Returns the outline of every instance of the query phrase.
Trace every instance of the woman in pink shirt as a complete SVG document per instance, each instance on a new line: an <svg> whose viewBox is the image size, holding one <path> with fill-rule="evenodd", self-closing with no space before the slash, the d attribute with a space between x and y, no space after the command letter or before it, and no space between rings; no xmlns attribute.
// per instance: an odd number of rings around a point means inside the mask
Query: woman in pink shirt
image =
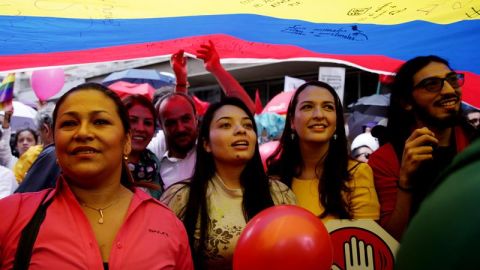
<svg viewBox="0 0 480 270"><path fill-rule="evenodd" d="M55 188L35 193L16 194L0 201L2 212L2 226L0 226L0 269L7 269L193 269L188 240L184 227L171 211L141 190L135 187L124 160L131 150L131 135L127 111L116 94L101 85L90 83L75 87L62 97L58 102L53 115L54 137L58 162L62 171Z"/></svg>

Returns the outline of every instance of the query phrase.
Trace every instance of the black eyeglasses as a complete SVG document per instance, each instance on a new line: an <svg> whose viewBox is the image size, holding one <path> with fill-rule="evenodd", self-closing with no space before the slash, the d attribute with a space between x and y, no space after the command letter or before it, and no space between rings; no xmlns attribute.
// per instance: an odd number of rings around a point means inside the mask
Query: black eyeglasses
<svg viewBox="0 0 480 270"><path fill-rule="evenodd" d="M425 79L418 83L413 89L422 88L429 92L434 93L440 92L443 88L444 84L444 81L447 81L450 85L451 87L456 88L463 86L465 80L464 79L464 75L465 74L453 72L448 74L445 78L431 77Z"/></svg>

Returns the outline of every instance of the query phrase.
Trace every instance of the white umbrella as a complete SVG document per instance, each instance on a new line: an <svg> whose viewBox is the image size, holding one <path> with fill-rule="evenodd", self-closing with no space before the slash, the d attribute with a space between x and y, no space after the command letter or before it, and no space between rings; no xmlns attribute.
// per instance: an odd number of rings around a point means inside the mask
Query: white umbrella
<svg viewBox="0 0 480 270"><path fill-rule="evenodd" d="M36 131L36 123L35 118L37 114L36 110L29 106L17 101L13 101L13 107L14 111L12 117L10 125L13 132L22 129L26 128L30 128ZM3 110L0 115L4 115Z"/></svg>

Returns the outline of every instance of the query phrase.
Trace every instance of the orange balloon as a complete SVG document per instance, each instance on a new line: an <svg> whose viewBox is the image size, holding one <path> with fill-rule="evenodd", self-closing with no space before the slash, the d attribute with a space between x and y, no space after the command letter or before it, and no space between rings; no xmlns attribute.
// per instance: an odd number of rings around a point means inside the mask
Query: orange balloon
<svg viewBox="0 0 480 270"><path fill-rule="evenodd" d="M248 222L239 239L234 253L233 262L233 270L262 270L266 269L287 270L297 269L308 270L330 270L333 262L333 252L332 245L329 234L321 220L310 212L298 206L287 206L283 205L269 208L261 212Z"/></svg>

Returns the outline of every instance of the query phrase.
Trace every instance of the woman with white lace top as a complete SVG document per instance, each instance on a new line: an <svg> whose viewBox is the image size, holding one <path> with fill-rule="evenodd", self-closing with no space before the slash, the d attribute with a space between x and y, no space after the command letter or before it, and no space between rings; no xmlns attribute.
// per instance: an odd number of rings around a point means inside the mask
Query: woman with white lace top
<svg viewBox="0 0 480 270"><path fill-rule="evenodd" d="M233 252L240 234L248 221L255 215L264 209L277 204L295 204L295 198L293 192L285 185L277 181L269 181L263 169L258 149L257 134L253 116L243 102L235 98L226 98L220 102L210 105L205 115L200 129L197 147L197 160L193 176L190 181L177 183L169 188L163 195L161 199L183 220L188 234L196 269L231 269Z"/></svg>

